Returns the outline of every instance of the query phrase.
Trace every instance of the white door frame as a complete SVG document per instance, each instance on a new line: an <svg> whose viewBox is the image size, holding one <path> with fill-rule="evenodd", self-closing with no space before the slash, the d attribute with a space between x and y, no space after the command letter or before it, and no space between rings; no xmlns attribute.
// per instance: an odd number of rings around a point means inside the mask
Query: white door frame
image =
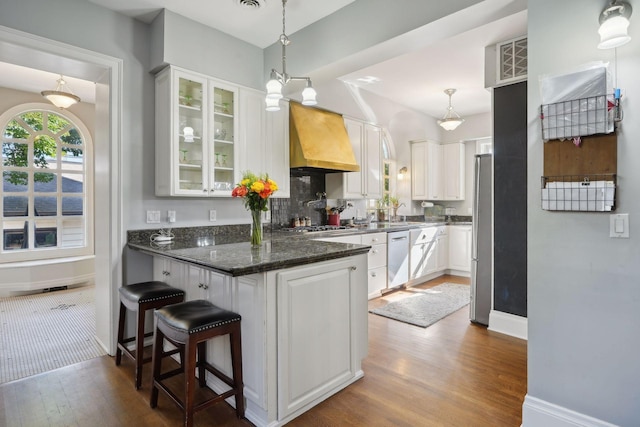
<svg viewBox="0 0 640 427"><path fill-rule="evenodd" d="M122 132L123 60L0 25L0 61L12 63L37 69L54 68L60 63L75 63L76 77L88 79L96 82L94 157L94 194L108 194L108 197L94 197L94 212L96 331L96 338L108 353L113 355L115 351L115 324L118 297L117 290L122 285L122 265L121 256L126 240L126 235L123 225L123 194L121 176L122 154ZM46 69L53 72L64 70Z"/></svg>

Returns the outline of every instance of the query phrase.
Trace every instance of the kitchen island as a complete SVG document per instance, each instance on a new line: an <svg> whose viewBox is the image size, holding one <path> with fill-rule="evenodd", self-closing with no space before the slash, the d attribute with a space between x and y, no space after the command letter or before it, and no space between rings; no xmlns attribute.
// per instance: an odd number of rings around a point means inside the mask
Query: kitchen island
<svg viewBox="0 0 640 427"><path fill-rule="evenodd" d="M247 236L217 235L184 238L162 245L152 243L144 233L130 233L128 247L153 257L154 271L153 278L185 290L188 299L206 299L223 308L239 313L242 317L242 331L244 394L246 399L246 417L257 426L278 426L286 423L363 376L361 363L367 352L367 254L371 246L317 241L292 236L265 240L260 248L251 248ZM228 338L219 337L209 342L209 361L221 371L231 374L231 365ZM207 377L208 385L218 393L227 389L226 385L215 378Z"/></svg>

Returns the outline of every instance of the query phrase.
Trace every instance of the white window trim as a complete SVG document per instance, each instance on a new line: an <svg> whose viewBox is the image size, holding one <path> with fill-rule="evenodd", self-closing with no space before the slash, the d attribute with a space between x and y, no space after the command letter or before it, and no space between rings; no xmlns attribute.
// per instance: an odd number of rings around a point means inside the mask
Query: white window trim
<svg viewBox="0 0 640 427"><path fill-rule="evenodd" d="M30 261L92 255L94 254L94 222L93 197L94 187L93 180L94 176L93 141L91 134L86 126L80 118L67 110L60 110L47 103L28 103L18 105L9 109L0 115L0 130L4 130L10 120L22 113L30 111L46 111L63 117L75 125L84 142L83 154L85 171L85 202L86 246L82 247L68 248L35 249L10 251L2 251L4 247L0 246L2 257L2 263Z"/></svg>

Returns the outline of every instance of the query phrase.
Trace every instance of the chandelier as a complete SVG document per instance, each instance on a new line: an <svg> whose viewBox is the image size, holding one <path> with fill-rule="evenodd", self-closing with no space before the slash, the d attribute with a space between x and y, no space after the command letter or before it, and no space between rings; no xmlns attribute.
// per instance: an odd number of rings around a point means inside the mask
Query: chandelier
<svg viewBox="0 0 640 427"><path fill-rule="evenodd" d="M449 97L449 105L445 114L442 119L438 120L439 125L446 130L450 131L456 129L459 125L463 123L464 119L461 118L460 115L455 112L451 104L451 99L452 95L456 92L456 89L451 88L444 91Z"/></svg>
<svg viewBox="0 0 640 427"><path fill-rule="evenodd" d="M67 108L76 103L80 102L80 98L74 94L70 91L65 91L66 83L61 74L60 77L57 81L57 85L55 90L46 90L41 92L41 95L44 97L57 107L62 109Z"/></svg>
<svg viewBox="0 0 640 427"><path fill-rule="evenodd" d="M266 85L267 92L266 99L266 111L280 111L279 102L282 97L282 88L291 81L306 81L306 86L302 93L302 105L317 105L316 96L316 91L313 89L310 77L293 77L286 73L286 47L290 42L285 30L285 8L287 0L282 0L282 33L279 40L282 46L282 73L272 68L269 82Z"/></svg>

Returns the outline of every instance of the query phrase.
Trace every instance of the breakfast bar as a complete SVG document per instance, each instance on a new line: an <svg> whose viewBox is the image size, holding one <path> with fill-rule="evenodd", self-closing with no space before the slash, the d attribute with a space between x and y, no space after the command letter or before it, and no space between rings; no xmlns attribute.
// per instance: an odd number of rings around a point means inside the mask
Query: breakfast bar
<svg viewBox="0 0 640 427"><path fill-rule="evenodd" d="M260 247L252 247L246 235L210 233L180 236L165 244L154 243L149 235L141 232L129 232L128 248L153 257L153 278L185 290L187 300L204 299L241 315L244 392L246 400L246 418L257 426L278 426L286 423L363 376L361 363L367 352L367 254L371 246L356 244L317 241L289 236L267 238ZM232 371L228 340L217 338L209 342L208 361L227 375ZM212 376L207 378L208 386L218 393L226 390L226 385Z"/></svg>

